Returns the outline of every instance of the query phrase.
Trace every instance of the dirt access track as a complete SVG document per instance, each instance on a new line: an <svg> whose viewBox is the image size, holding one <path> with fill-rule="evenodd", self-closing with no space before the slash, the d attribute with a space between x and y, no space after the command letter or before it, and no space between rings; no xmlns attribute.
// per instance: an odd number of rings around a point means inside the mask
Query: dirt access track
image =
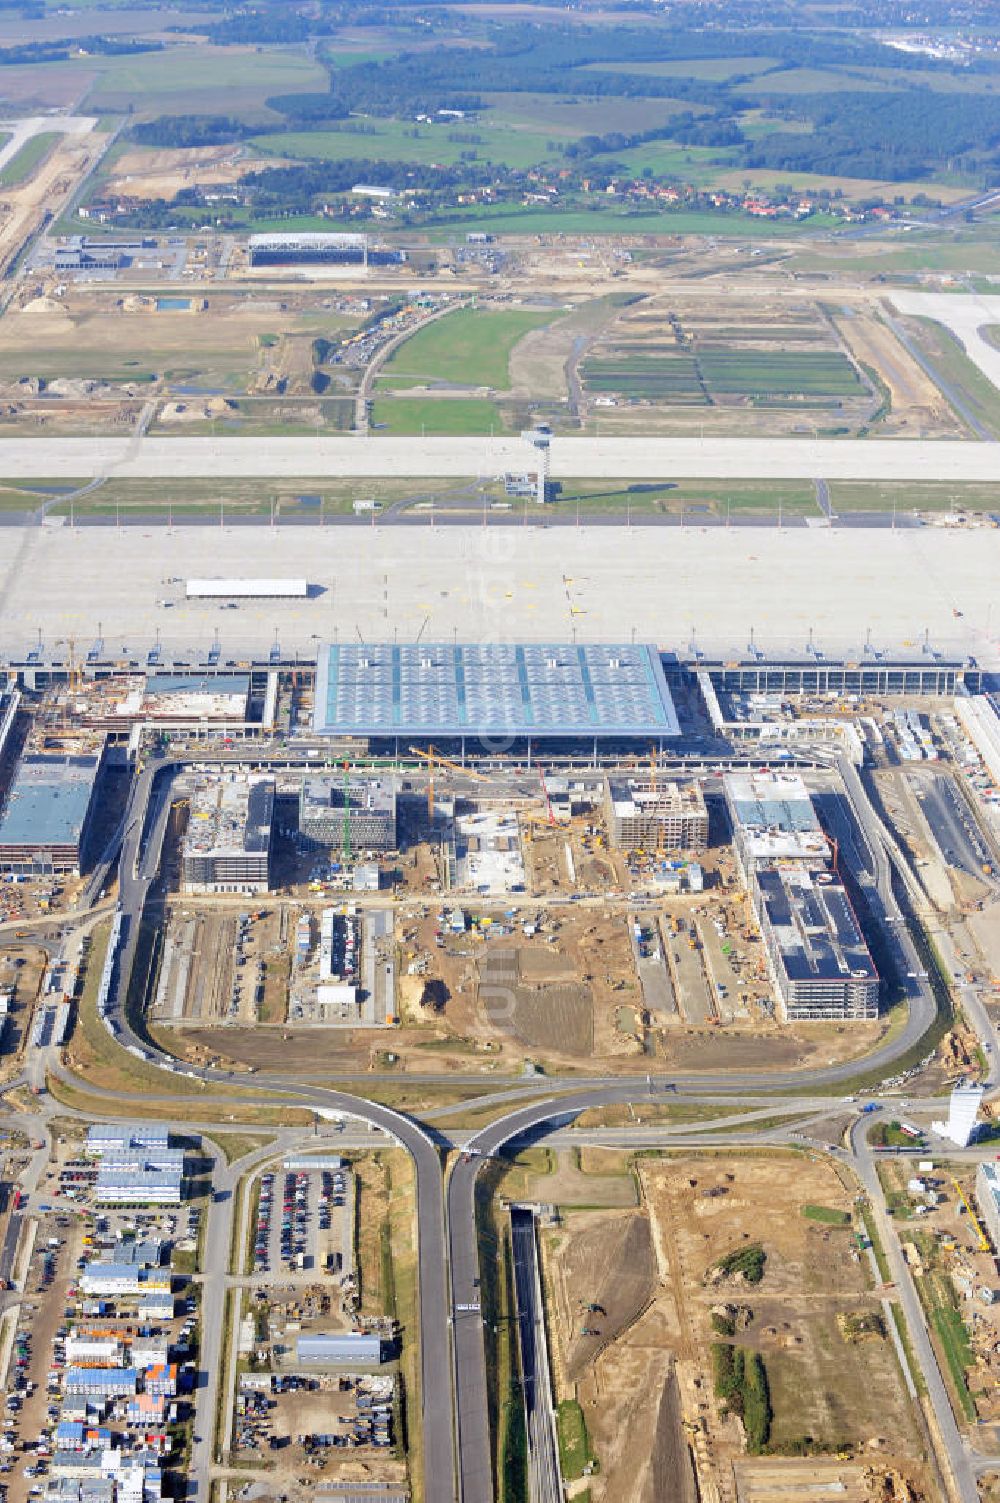
<svg viewBox="0 0 1000 1503"><path fill-rule="evenodd" d="M855 1457L879 1477L895 1471L928 1497L922 1436L901 1380L888 1332L853 1336L857 1318L881 1315L850 1227L807 1218L805 1205L851 1214L853 1187L845 1188L834 1164L791 1153L728 1155L636 1159L633 1168L641 1194L639 1210L562 1212L562 1223L543 1233L543 1259L558 1399L576 1398L582 1405L600 1473L590 1480L593 1503L655 1503L665 1476L687 1478L677 1498L730 1498L747 1453L742 1423L726 1413L713 1391L711 1348L713 1341L761 1354L775 1411L765 1455L754 1461L753 1495L779 1490L785 1461L766 1452L805 1445L820 1456ZM762 1280L754 1285L712 1272L719 1259L760 1239L766 1258ZM625 1166L620 1155L589 1149L586 1166L593 1173ZM720 1311L732 1321L732 1335L719 1331Z"/></svg>

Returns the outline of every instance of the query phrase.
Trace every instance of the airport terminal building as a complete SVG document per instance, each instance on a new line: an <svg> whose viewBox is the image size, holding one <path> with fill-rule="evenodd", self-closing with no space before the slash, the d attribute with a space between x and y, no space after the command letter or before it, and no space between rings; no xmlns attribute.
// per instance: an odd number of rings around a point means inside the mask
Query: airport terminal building
<svg viewBox="0 0 1000 1503"><path fill-rule="evenodd" d="M646 644L567 644L457 643L374 644L356 643L321 646L317 663L313 730L325 738L362 737L401 753L413 742L504 753L517 743L540 751L545 747L597 749L601 743L664 744L681 735L677 715L658 649Z"/></svg>

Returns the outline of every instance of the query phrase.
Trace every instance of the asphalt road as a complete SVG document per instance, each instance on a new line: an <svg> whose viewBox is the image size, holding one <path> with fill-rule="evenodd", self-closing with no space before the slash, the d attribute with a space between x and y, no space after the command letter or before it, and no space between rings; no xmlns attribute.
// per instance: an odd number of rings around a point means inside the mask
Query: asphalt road
<svg viewBox="0 0 1000 1503"><path fill-rule="evenodd" d="M949 1397L932 1346L924 1312L908 1266L902 1252L894 1224L887 1213L885 1200L867 1141L869 1121L861 1116L851 1131L853 1165L869 1197L878 1233L904 1313L911 1343L927 1387L935 1425L951 1471L956 1491L963 1503L979 1503L979 1493L966 1449L954 1418Z"/></svg>
<svg viewBox="0 0 1000 1503"><path fill-rule="evenodd" d="M535 1218L532 1211L516 1208L511 1210L511 1235L514 1294L528 1454L529 1494L532 1503L562 1503L563 1496L552 1397L552 1385L546 1343L544 1315L538 1269Z"/></svg>
<svg viewBox="0 0 1000 1503"><path fill-rule="evenodd" d="M991 864L991 856L975 826L971 812L949 776L940 775L929 779L913 780L911 786L921 805L932 834L947 865L959 868L970 875L982 877L984 864Z"/></svg>

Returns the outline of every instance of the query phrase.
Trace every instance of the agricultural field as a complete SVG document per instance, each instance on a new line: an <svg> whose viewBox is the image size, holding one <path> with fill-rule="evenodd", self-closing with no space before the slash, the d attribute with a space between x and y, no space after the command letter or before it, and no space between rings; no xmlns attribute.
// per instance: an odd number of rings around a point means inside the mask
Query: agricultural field
<svg viewBox="0 0 1000 1503"><path fill-rule="evenodd" d="M263 104L268 95L325 88L328 81L326 71L305 53L294 49L208 46L203 42L130 55L74 55L64 60L7 66L0 70L0 105L21 110L33 108L70 108L99 112L133 111L137 120L165 113L211 113L219 107L220 88L224 88L226 111L232 116L262 123L281 119Z"/></svg>
<svg viewBox="0 0 1000 1503"><path fill-rule="evenodd" d="M366 158L406 162L427 166L442 163L449 165L479 157L521 170L560 155L550 150L547 136L527 129L512 131L483 122L461 128L417 125L405 121L381 121L349 122L346 128L327 131L281 132L254 137L251 144L262 152L305 161L332 161Z"/></svg>
<svg viewBox="0 0 1000 1503"><path fill-rule="evenodd" d="M659 1497L654 1479L670 1475L682 1500L711 1495L733 1471L749 1468L760 1497L779 1487L788 1456L807 1448L811 1466L824 1472L834 1457L860 1499L893 1467L919 1491L929 1479L922 1429L906 1395L890 1337L852 1232L853 1203L833 1164L784 1155L639 1157L630 1165L619 1153L580 1149L577 1168L597 1187L590 1209L574 1209L573 1181L564 1204L558 1174L535 1176L531 1192L560 1206L560 1223L541 1234L557 1400L579 1448L582 1435L599 1465L589 1484L593 1503L627 1503ZM616 1172L628 1191L640 1183L640 1201L613 1201L606 1187Z"/></svg>
<svg viewBox="0 0 1000 1503"><path fill-rule="evenodd" d="M221 97L230 116L269 119L278 118L263 105L267 95L322 89L327 85L326 71L302 52L293 49L201 46L171 48L166 51L97 60L99 71L84 99L88 109L114 111L132 108L139 119L163 113L210 113L218 109Z"/></svg>
<svg viewBox="0 0 1000 1503"><path fill-rule="evenodd" d="M581 417L590 424L626 428L630 421L654 425L654 431L683 431L683 409L693 409L686 421L701 426L711 413L712 431L757 432L774 415L777 432L836 424L839 431L855 431L872 413L877 399L873 384L817 304L783 299L697 298L681 296L636 299L589 342L578 369L582 388Z"/></svg>

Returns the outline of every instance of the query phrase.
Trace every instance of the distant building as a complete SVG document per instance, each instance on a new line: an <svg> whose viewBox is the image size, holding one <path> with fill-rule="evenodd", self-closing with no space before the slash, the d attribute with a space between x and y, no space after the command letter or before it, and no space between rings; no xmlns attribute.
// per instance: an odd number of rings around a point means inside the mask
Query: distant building
<svg viewBox="0 0 1000 1503"><path fill-rule="evenodd" d="M78 873L85 868L89 854L89 838L97 803L96 794L103 762L103 756L30 754L21 758L0 817L0 870L30 875L39 874Z"/></svg>
<svg viewBox="0 0 1000 1503"><path fill-rule="evenodd" d="M95 1262L88 1265L80 1274L80 1287L83 1293L100 1296L119 1297L127 1295L143 1295L153 1292L169 1292L171 1288L171 1275L169 1269L145 1268L134 1264L117 1262L99 1263Z"/></svg>
<svg viewBox="0 0 1000 1503"><path fill-rule="evenodd" d="M94 1200L101 1206L152 1205L179 1205L183 1197L184 1166L159 1168L148 1165L136 1167L106 1161L101 1164L94 1188Z"/></svg>
<svg viewBox="0 0 1000 1503"><path fill-rule="evenodd" d="M63 1382L64 1390L67 1396L73 1395L104 1400L133 1394L137 1391L139 1374L135 1368L102 1369L98 1368L77 1368L71 1367L66 1370Z"/></svg>
<svg viewBox="0 0 1000 1503"><path fill-rule="evenodd" d="M702 789L697 782L609 779L606 790L606 802L609 832L612 844L625 850L634 848L704 851L708 840L708 814Z"/></svg>
<svg viewBox="0 0 1000 1503"><path fill-rule="evenodd" d="M345 804L347 833L352 851L390 851L396 848L397 801L395 783L385 778L345 782L334 776L308 776L303 781L299 804L299 832L309 843L325 849L344 846Z"/></svg>
<svg viewBox="0 0 1000 1503"><path fill-rule="evenodd" d="M182 891L189 894L240 893L251 895L267 892L270 884L270 863L275 791L274 779L264 776L237 777L204 785L191 798L190 818L183 842L181 882Z"/></svg>
<svg viewBox="0 0 1000 1503"><path fill-rule="evenodd" d="M368 266L368 236L361 234L353 234L318 232L257 234L250 237L248 249L250 267L302 265L343 265Z"/></svg>
<svg viewBox="0 0 1000 1503"><path fill-rule="evenodd" d="M838 877L826 869L815 870L802 863L785 863L755 871L750 891L775 984L787 1021L826 1019L870 1019L878 1017L880 984L878 974L846 892Z"/></svg>
<svg viewBox="0 0 1000 1503"><path fill-rule="evenodd" d="M85 1151L88 1156L100 1158L107 1154L119 1155L130 1150L140 1150L146 1152L170 1148L170 1135L165 1127L157 1126L150 1127L122 1124L95 1124L88 1128Z"/></svg>

